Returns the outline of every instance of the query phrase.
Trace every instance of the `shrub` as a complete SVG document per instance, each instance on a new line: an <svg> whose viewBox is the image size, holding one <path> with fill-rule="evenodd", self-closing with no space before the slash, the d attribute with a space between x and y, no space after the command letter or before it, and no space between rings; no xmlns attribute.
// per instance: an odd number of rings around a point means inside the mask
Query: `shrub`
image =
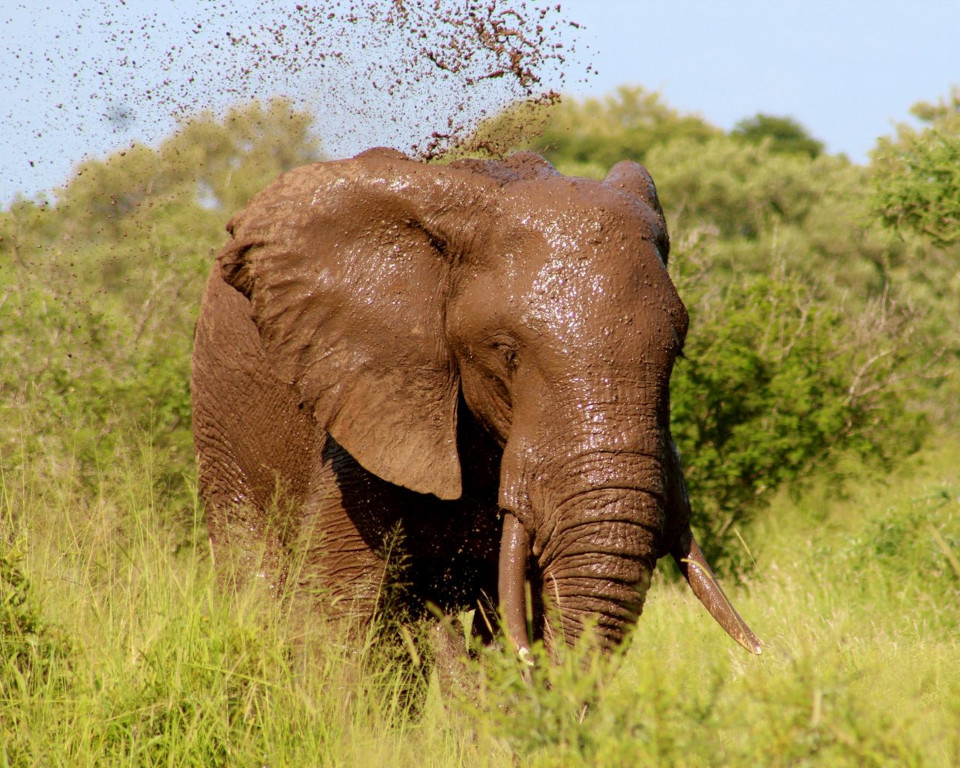
<svg viewBox="0 0 960 768"><path fill-rule="evenodd" d="M677 361L671 387L673 432L681 453L687 457L686 475L694 511L694 524L701 532L704 546L717 562L741 550L727 541L734 525L748 520L780 485L800 480L814 469L829 471L838 453L849 449L882 461L917 448L921 434L918 418L909 414L892 381L906 353L892 332L889 306L859 324L839 307L820 301L816 289L796 274L777 270L770 275L752 275L737 283L695 297L691 307L694 330L688 338L686 360Z"/></svg>
<svg viewBox="0 0 960 768"><path fill-rule="evenodd" d="M949 98L936 105L920 102L910 112L928 126L920 132L907 125L899 126L897 139L882 139L874 153L875 187L872 202L883 222L891 228L919 233L942 247L960 241L960 87L954 87Z"/></svg>
<svg viewBox="0 0 960 768"><path fill-rule="evenodd" d="M15 689L22 695L40 688L56 686L69 656L69 644L57 629L47 624L42 617L34 596L32 587L22 567L24 541L21 539L10 541L5 536L0 539L0 695L6 700ZM10 521L4 520L4 527Z"/></svg>

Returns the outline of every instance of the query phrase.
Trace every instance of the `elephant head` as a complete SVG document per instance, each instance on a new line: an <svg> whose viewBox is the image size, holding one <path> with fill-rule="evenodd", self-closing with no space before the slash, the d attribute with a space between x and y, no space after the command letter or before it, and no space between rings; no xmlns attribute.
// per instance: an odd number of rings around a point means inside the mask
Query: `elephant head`
<svg viewBox="0 0 960 768"><path fill-rule="evenodd" d="M409 490L451 500L460 497L462 484L457 438L458 409L464 404L502 447L498 501L504 519L500 553L499 596L507 634L526 650L524 579L529 572L559 619L546 629L548 642L575 640L590 621L604 644L618 644L639 615L657 558L674 555L696 594L728 632L748 649L759 653L759 643L724 597L690 532L690 511L679 458L669 429L669 379L687 331L688 315L666 271L669 240L653 180L640 165L622 161L602 182L564 177L535 154L518 154L503 162L461 161L444 166L426 165L389 150L372 150L351 160L318 164L288 172L258 196L228 227L234 236L219 258L222 278L247 297L267 358L280 378L296 387L302 408L370 473Z"/></svg>

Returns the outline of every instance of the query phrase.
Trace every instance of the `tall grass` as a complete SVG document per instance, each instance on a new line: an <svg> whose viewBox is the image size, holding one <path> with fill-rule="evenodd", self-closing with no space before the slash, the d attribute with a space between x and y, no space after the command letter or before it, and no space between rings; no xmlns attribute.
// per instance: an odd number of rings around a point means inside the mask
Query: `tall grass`
<svg viewBox="0 0 960 768"><path fill-rule="evenodd" d="M37 487L43 474L3 475L3 599L7 612L0 679L0 762L15 765L286 765L383 763L393 753L403 754L406 731L416 722L410 716L411 669L403 666L380 668L370 635L349 636L317 622L289 621L283 606L250 588L241 595L219 590L199 517L189 532L170 525L170 511L158 508L152 493L150 450L142 447L138 455L102 475L94 491L82 496L68 477L59 485Z"/></svg>
<svg viewBox="0 0 960 768"><path fill-rule="evenodd" d="M385 651L373 633L326 625L321 617L288 616L289 607L249 588L241 593L218 588L198 508L170 509L170 498L155 495L150 441L129 442L90 485L79 483L66 466L55 476L34 460L2 474L2 666L0 670L0 765L298 765L481 766L672 765L960 765L960 571L960 443L955 438L926 450L886 480L851 465L845 488L812 486L799 498L784 493L758 524L737 533L757 566L747 583L729 589L738 607L767 644L761 658L750 657L727 639L681 584L659 577L629 649L613 658L566 656L560 664L540 666L528 685L510 655L493 650L455 670L456 680L442 684L436 671ZM411 627L408 635L427 657L424 627Z"/></svg>

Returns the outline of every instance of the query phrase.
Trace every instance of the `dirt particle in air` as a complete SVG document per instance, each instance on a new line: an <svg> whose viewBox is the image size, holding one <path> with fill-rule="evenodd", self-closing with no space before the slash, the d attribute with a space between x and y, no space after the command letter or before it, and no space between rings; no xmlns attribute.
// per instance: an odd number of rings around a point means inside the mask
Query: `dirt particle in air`
<svg viewBox="0 0 960 768"><path fill-rule="evenodd" d="M555 102L564 87L571 61L578 60L581 24L565 18L560 6L529 1L469 0L330 0L292 5L278 0L206 0L185 11L157 5L151 10L100 0L31 22L46 44L24 39L15 49L24 62L14 77L31 85L24 97L33 104L16 103L3 118L16 128L41 128L88 137L104 146L89 146L86 152L99 156L135 139L152 144L170 133L176 123L204 110L220 114L236 105L283 95L297 108L311 112L329 156L347 156L379 143L428 159L468 144L482 120L516 104L540 105ZM478 147L495 154L503 149L488 137ZM39 154L36 147L24 147L23 156Z"/></svg>

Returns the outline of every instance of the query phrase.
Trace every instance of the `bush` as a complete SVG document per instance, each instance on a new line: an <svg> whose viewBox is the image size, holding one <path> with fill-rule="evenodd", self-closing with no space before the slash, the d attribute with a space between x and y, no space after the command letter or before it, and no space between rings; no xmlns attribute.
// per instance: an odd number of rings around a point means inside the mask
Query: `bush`
<svg viewBox="0 0 960 768"><path fill-rule="evenodd" d="M196 115L156 149L139 146L82 165L54 202L18 200L0 215L0 262L0 336L0 458L8 468L38 461L51 475L76 462L79 472L71 475L92 488L120 454L134 449L129 437L148 433L160 458L154 480L156 492L183 495L183 474L193 475L189 381L193 328L211 258L225 238L224 226L233 211L279 172L315 159L319 146L309 132L309 116L292 111L289 104L278 99L265 107L255 104L228 112L221 121L208 114Z"/></svg>
<svg viewBox="0 0 960 768"><path fill-rule="evenodd" d="M960 87L954 87L949 98L936 105L920 102L910 111L929 127L919 132L907 125L900 125L896 139L882 139L874 152L875 186L872 202L883 222L891 228L919 233L942 247L960 241Z"/></svg>
<svg viewBox="0 0 960 768"><path fill-rule="evenodd" d="M32 587L23 570L24 542L22 538L11 542L4 535L0 540L0 697L5 699L13 696L15 690L20 696L44 688L48 689L57 687L69 658L70 646L59 631L45 622L40 613ZM4 520L3 524L6 529L10 521Z"/></svg>
<svg viewBox="0 0 960 768"><path fill-rule="evenodd" d="M775 271L768 275L749 275L743 281L696 295L691 303L693 332L688 337L686 360L677 361L671 387L673 433L682 454L687 457L686 475L694 511L694 526L701 531L702 544L714 561L723 563L740 549L728 540L735 525L746 521L785 483L795 483L814 470L829 471L839 452L853 450L869 458L887 461L917 449L922 433L920 420L907 412L903 399L892 385L893 374L904 364L905 350L895 341L888 314L854 319L820 297L816 289L795 273Z"/></svg>

